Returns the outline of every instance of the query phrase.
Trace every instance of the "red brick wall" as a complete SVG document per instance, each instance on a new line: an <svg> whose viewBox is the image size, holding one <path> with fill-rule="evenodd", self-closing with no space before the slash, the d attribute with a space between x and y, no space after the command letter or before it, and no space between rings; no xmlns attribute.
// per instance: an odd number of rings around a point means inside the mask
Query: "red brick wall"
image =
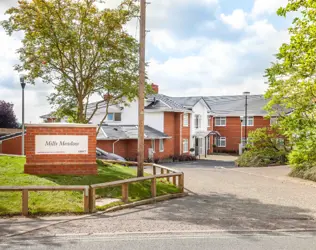
<svg viewBox="0 0 316 250"><path fill-rule="evenodd" d="M183 113L174 113L175 117L174 132L174 137L173 137L175 141L174 144L174 155L181 155L183 151L182 148L182 129L183 129L182 125L183 117Z"/></svg>
<svg viewBox="0 0 316 250"><path fill-rule="evenodd" d="M164 151L167 152L168 152L169 155L174 155L175 153L175 113L173 112L164 112L164 133L173 138L165 141L164 147Z"/></svg>
<svg viewBox="0 0 316 250"><path fill-rule="evenodd" d="M189 127L183 127L183 113L165 112L164 115L164 133L171 137L170 139L164 139L164 151L162 152L159 151L159 139L155 139L155 148L154 159L163 159L168 158L171 156L178 155L182 154L183 150L182 145L183 141L182 139L184 138L189 140L189 149L190 147L190 114L189 117ZM116 144L115 149L115 153L125 158L132 159L136 160L137 156L137 149L138 147L137 140L121 140ZM98 147L108 152L112 152L112 146L114 141L109 141L98 141L97 144ZM151 140L145 140L145 147L144 151L145 159L148 159L148 150L152 147Z"/></svg>
<svg viewBox="0 0 316 250"><path fill-rule="evenodd" d="M7 140L2 141L2 150L0 150L0 153L6 154L21 155L22 153L22 136L18 136L18 137L11 138Z"/></svg>
<svg viewBox="0 0 316 250"><path fill-rule="evenodd" d="M191 145L191 136L190 132L191 120L191 114L188 114L188 127L184 127L182 121L182 142L180 143L183 143L183 139L188 139L188 148L190 151ZM181 154L183 154L183 147L182 150ZM186 153L188 154L191 152Z"/></svg>
<svg viewBox="0 0 316 250"><path fill-rule="evenodd" d="M210 149L208 149L208 154L212 154L213 152L214 136L210 136L209 138L210 142L209 140L210 145ZM213 116L210 116L209 121L210 119L210 126L208 127L208 131L214 131L214 123Z"/></svg>
<svg viewBox="0 0 316 250"><path fill-rule="evenodd" d="M115 154L117 154L127 159L137 160L138 145L138 141L135 139L132 140L122 140L116 143L115 146ZM155 139L155 151L154 158L157 158L162 159L167 158L171 156L168 151L164 150L164 152L159 152L159 139ZM114 141L110 140L106 140L102 141L98 141L96 146L108 152L112 152L113 151L112 146ZM151 148L152 147L151 140L145 140L144 146L144 155L145 159L148 159L148 154L149 148ZM166 148L166 142L172 140L170 139L164 139L164 145Z"/></svg>
<svg viewBox="0 0 316 250"><path fill-rule="evenodd" d="M47 126L33 126L35 125L27 127L27 133L25 139L25 143L26 163L24 169L25 173L36 174L74 174L78 175L97 174L96 155L96 127L79 127L73 126L71 127L67 126L63 127ZM88 135L88 154L71 154L67 155L63 154L41 155L35 155L35 135Z"/></svg>
<svg viewBox="0 0 316 250"><path fill-rule="evenodd" d="M179 155L183 153L179 151L182 149L182 146L181 129L183 134L182 120L183 118L183 113L168 112L164 112L164 133L171 137L173 139L166 140L165 143L165 155L171 156L175 155Z"/></svg>
<svg viewBox="0 0 316 250"><path fill-rule="evenodd" d="M217 151L222 152L238 152L241 138L241 124L240 117L226 117L226 126L215 126L215 118L213 119L214 125L214 130L219 132L220 133L222 137L226 137L226 147L224 148L216 148ZM269 127L270 125L270 120L263 117L256 116L255 118L254 116L254 126L248 126L247 129L247 133L249 136L249 132L254 130L258 128ZM242 137L246 137L244 131L245 127L242 127Z"/></svg>
<svg viewBox="0 0 316 250"><path fill-rule="evenodd" d="M123 140L116 142L114 148L114 153L121 156L125 158L127 157L127 147L128 141L126 140ZM113 142L114 144L115 140L109 140L111 141L105 140L101 140L97 141L97 147L104 150L110 153L113 153Z"/></svg>

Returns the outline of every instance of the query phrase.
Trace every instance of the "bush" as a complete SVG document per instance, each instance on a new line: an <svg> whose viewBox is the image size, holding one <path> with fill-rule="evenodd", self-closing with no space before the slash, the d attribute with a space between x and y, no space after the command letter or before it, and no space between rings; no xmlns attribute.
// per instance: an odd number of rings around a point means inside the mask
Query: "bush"
<svg viewBox="0 0 316 250"><path fill-rule="evenodd" d="M296 177L308 180L315 181L316 181L316 166L314 167L309 168L307 167L293 168L293 169L290 174L290 176L295 177Z"/></svg>
<svg viewBox="0 0 316 250"><path fill-rule="evenodd" d="M266 153L261 153L250 151L245 151L236 161L236 165L240 167L260 167L277 164L278 165L282 165L286 163L286 156L282 153L283 154L278 154L272 153L274 154Z"/></svg>
<svg viewBox="0 0 316 250"><path fill-rule="evenodd" d="M277 164L279 165L286 164L288 155L290 148L285 142L280 143L279 135L274 131L269 128L262 128L256 130L249 133L249 138L251 138L251 143L247 144L247 149L236 161L236 165L242 167L259 167Z"/></svg>

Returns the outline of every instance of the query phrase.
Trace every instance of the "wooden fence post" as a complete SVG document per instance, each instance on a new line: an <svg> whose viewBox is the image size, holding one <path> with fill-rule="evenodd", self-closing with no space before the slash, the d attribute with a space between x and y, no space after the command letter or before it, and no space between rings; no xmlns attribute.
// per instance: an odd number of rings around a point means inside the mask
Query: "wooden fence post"
<svg viewBox="0 0 316 250"><path fill-rule="evenodd" d="M153 178L151 181L151 190L152 198L156 197L156 178Z"/></svg>
<svg viewBox="0 0 316 250"><path fill-rule="evenodd" d="M184 176L183 172L180 176L179 174L179 182L178 186L180 189L181 193L185 192L184 191Z"/></svg>
<svg viewBox="0 0 316 250"><path fill-rule="evenodd" d="M83 191L83 195L84 211L85 213L89 213L90 210L89 205L89 188L85 188Z"/></svg>
<svg viewBox="0 0 316 250"><path fill-rule="evenodd" d="M124 203L128 203L128 183L124 183L126 184L122 184L122 199Z"/></svg>
<svg viewBox="0 0 316 250"><path fill-rule="evenodd" d="M156 175L156 166L153 165L153 175Z"/></svg>
<svg viewBox="0 0 316 250"><path fill-rule="evenodd" d="M89 212L91 213L95 212L96 208L95 207L95 189L90 187L89 192Z"/></svg>
<svg viewBox="0 0 316 250"><path fill-rule="evenodd" d="M167 181L170 182L170 177L167 177ZM170 170L167 170L167 174L171 173L170 172Z"/></svg>
<svg viewBox="0 0 316 250"><path fill-rule="evenodd" d="M176 176L173 176L173 183L176 187L177 183L177 179Z"/></svg>
<svg viewBox="0 0 316 250"><path fill-rule="evenodd" d="M24 190L22 190L22 215L24 216L28 216L28 190L26 189Z"/></svg>

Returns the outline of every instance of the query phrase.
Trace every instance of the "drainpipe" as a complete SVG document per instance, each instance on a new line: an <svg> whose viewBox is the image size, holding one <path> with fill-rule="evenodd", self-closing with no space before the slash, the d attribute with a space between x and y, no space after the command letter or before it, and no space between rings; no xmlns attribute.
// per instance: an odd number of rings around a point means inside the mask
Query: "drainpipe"
<svg viewBox="0 0 316 250"><path fill-rule="evenodd" d="M113 155L115 152L115 144L121 140L120 139L116 140L113 144Z"/></svg>

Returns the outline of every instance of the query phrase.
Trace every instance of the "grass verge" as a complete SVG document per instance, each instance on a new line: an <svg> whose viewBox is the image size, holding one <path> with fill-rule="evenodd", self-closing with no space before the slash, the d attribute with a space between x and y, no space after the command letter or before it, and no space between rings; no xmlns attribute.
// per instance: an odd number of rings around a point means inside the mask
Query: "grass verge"
<svg viewBox="0 0 316 250"><path fill-rule="evenodd" d="M295 177L304 179L314 181L316 182L316 165L315 167L309 168L297 168L292 170L290 174L291 177Z"/></svg>
<svg viewBox="0 0 316 250"><path fill-rule="evenodd" d="M77 176L71 175L44 175L38 176L34 175L24 174L24 168L25 158L17 157L0 156L0 186L16 186L39 185L51 186L64 185L87 185L131 178L136 177L136 170L131 168L118 165L114 165L108 166L98 162L98 175ZM62 191L54 192L46 191L44 192L29 192L29 214L36 214L65 213L83 213L83 205L82 192L72 191ZM21 213L21 192L0 192L0 215L12 215ZM134 183L129 185L129 201L136 201L146 199L151 197L150 185L151 181L142 181L144 182ZM157 180L157 196L162 195L180 192L177 187L163 180ZM97 198L121 198L121 187L98 189L96 193ZM96 208L99 210L106 209L116 204L109 204L105 206Z"/></svg>

